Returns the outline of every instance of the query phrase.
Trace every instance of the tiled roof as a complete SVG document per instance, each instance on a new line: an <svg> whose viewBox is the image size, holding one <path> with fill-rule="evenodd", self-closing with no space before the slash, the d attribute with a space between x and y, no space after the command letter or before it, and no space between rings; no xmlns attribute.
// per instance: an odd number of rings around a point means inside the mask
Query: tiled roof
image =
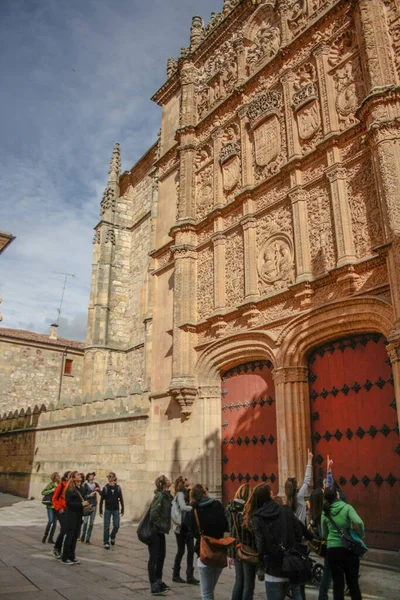
<svg viewBox="0 0 400 600"><path fill-rule="evenodd" d="M6 328L0 327L0 338L7 337L22 340L28 342L35 342L42 343L54 346L63 347L67 346L71 348L82 350L84 349L84 343L81 342L68 340L60 338L58 339L51 339L47 334L41 334L25 330L13 329Z"/></svg>

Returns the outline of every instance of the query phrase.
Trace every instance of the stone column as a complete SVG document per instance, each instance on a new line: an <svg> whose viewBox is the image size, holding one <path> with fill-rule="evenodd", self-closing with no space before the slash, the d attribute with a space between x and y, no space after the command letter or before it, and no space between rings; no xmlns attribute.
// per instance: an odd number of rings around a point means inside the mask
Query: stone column
<svg viewBox="0 0 400 600"><path fill-rule="evenodd" d="M322 109L322 116L323 132L325 136L332 132L340 132L339 120L335 106L336 91L332 77L328 75L329 66L328 65L328 60L330 49L326 43L323 42L314 48L314 53L316 60L320 97Z"/></svg>
<svg viewBox="0 0 400 600"><path fill-rule="evenodd" d="M214 143L214 147L213 149L214 153L213 184L214 207L222 206L224 205L223 184L223 180L221 167L220 162L220 153L222 146L222 138L223 136L222 131L217 129L213 132L212 137Z"/></svg>
<svg viewBox="0 0 400 600"><path fill-rule="evenodd" d="M346 264L351 264L355 262L356 258L352 228L351 215L347 191L347 173L340 163L336 163L329 167L326 172L330 185L334 221L337 252L337 266L340 267Z"/></svg>
<svg viewBox="0 0 400 600"><path fill-rule="evenodd" d="M307 204L307 192L299 186L289 191L289 195L292 205L294 236L295 248L296 270L296 283L312 279L312 271L310 249L310 244L308 227Z"/></svg>
<svg viewBox="0 0 400 600"><path fill-rule="evenodd" d="M391 341L389 335L389 341L390 343L386 346L392 367L393 372L394 386L395 397L397 409L398 418L398 422L400 422L400 340L398 339Z"/></svg>
<svg viewBox="0 0 400 600"><path fill-rule="evenodd" d="M209 487L210 493L218 498L222 498L222 489L221 448L221 385L213 380L209 384L199 386L199 399L202 405L203 420L202 437L202 453L199 476L204 483Z"/></svg>
<svg viewBox="0 0 400 600"><path fill-rule="evenodd" d="M296 156L301 156L301 149L298 134L297 125L295 122L292 106L293 88L294 75L292 71L287 71L282 75L281 80L283 90L285 118L287 138L288 156L288 160Z"/></svg>
<svg viewBox="0 0 400 600"><path fill-rule="evenodd" d="M252 159L252 147L249 134L249 129L247 113L247 105L242 107L238 112L238 115L240 119L241 152L242 176L242 184L243 188L254 185L254 181Z"/></svg>
<svg viewBox="0 0 400 600"><path fill-rule="evenodd" d="M284 485L287 477L295 477L300 481L304 474L308 458L306 449L311 448L311 430L308 379L308 369L304 367L280 367L273 371L275 386L278 447L279 477L280 493L284 492Z"/></svg>
<svg viewBox="0 0 400 600"><path fill-rule="evenodd" d="M239 33L238 39L234 42L237 53L238 69L238 86L244 83L246 79L246 56L244 42L243 34Z"/></svg>
<svg viewBox="0 0 400 600"><path fill-rule="evenodd" d="M384 11L385 11L384 3L380 0L358 0L356 3L355 18L356 28L360 42L361 50L361 57L366 77L366 89L367 93L398 83L398 79L394 65L392 44L389 33Z"/></svg>
<svg viewBox="0 0 400 600"><path fill-rule="evenodd" d="M211 238L214 246L214 309L217 313L220 310L225 308L226 301L225 294L226 285L225 284L225 263L226 241L225 235L221 232L215 232Z"/></svg>
<svg viewBox="0 0 400 600"><path fill-rule="evenodd" d="M182 96L181 104L180 119L181 126L177 133L179 143L180 163L180 179L178 209L178 218L195 218L195 197L194 174L194 160L196 147L195 143L196 139L194 126L197 118L195 96L195 86L197 71L192 63L186 62L182 65L181 74Z"/></svg>
<svg viewBox="0 0 400 600"><path fill-rule="evenodd" d="M243 229L244 249L244 264L245 286L245 300L249 301L253 301L259 298L257 264L256 228L257 226L256 218L252 214L248 214L240 221Z"/></svg>

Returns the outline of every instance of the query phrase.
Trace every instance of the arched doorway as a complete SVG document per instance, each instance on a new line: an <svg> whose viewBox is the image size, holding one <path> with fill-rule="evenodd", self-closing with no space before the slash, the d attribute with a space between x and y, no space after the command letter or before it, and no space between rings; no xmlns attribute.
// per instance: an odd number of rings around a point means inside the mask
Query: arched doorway
<svg viewBox="0 0 400 600"><path fill-rule="evenodd" d="M394 397L393 376L385 345L386 339L376 332L343 338L323 345L312 351L308 361L309 369L312 434L315 467L314 478L322 477L326 470L326 455L330 455L333 460L334 476L348 500L363 518L367 533L366 541L369 546L397 550L400 545L400 522L398 518L398 508L400 504L400 481L399 470L400 450L396 406Z"/></svg>
<svg viewBox="0 0 400 600"><path fill-rule="evenodd" d="M278 487L277 429L276 424L275 390L271 372L272 366L270 361L252 361L237 366L223 373L221 389L222 427L222 476L223 500L226 504L233 496L240 485L247 482L254 486L262 482L268 482L276 492Z"/></svg>

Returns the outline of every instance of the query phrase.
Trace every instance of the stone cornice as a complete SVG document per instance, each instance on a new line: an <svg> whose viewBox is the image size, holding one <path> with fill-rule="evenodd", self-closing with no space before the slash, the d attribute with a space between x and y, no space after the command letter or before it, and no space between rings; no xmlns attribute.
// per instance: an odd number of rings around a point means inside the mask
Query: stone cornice
<svg viewBox="0 0 400 600"><path fill-rule="evenodd" d="M272 373L275 385L283 384L288 383L306 383L308 380L308 368L304 367L282 367L278 368L275 368Z"/></svg>

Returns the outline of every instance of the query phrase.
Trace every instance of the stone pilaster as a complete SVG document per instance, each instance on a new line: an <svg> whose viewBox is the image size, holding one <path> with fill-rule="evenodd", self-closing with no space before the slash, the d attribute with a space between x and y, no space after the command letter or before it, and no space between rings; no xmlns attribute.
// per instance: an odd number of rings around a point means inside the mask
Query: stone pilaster
<svg viewBox="0 0 400 600"><path fill-rule="evenodd" d="M256 229L257 225L256 218L251 214L247 214L241 221L243 231L244 247L245 291L245 300L250 301L256 300L259 296L258 284L257 265Z"/></svg>
<svg viewBox="0 0 400 600"><path fill-rule="evenodd" d="M400 423L400 336L396 339L391 339L389 335L389 344L386 346L392 367L393 373L394 386L394 390L397 408L398 420Z"/></svg>
<svg viewBox="0 0 400 600"><path fill-rule="evenodd" d="M177 133L177 138L179 142L180 164L180 179L178 209L178 218L195 218L195 198L194 175L194 161L196 145L196 139L194 127L197 119L195 96L195 86L197 71L191 62L186 62L182 65L181 72L182 98L181 102L180 121L181 126Z"/></svg>
<svg viewBox="0 0 400 600"><path fill-rule="evenodd" d="M294 117L292 105L294 74L290 71L285 72L281 78L284 98L284 105L286 129L287 138L288 156L289 160L296 156L301 156L301 151L297 127Z"/></svg>
<svg viewBox="0 0 400 600"><path fill-rule="evenodd" d="M238 115L240 119L241 154L242 158L242 186L245 188L254 184L253 168L252 163L252 148L249 133L249 126L247 114L247 105L239 109Z"/></svg>
<svg viewBox="0 0 400 600"><path fill-rule="evenodd" d="M398 83L396 72L394 65L392 45L388 30L384 11L385 11L384 3L380 0L356 0L355 21L359 40L362 40L361 47L361 59L364 67L366 88L367 93Z"/></svg>
<svg viewBox="0 0 400 600"><path fill-rule="evenodd" d="M213 185L214 203L214 207L223 206L224 202L223 187L223 180L221 167L219 157L220 159L220 152L222 147L223 135L221 130L215 130L212 135L213 140L214 144L214 152Z"/></svg>
<svg viewBox="0 0 400 600"><path fill-rule="evenodd" d="M213 234L212 239L214 250L214 310L218 311L225 308L226 303L225 292L226 287L225 282L225 273L226 271L225 266L226 238L222 232L217 232Z"/></svg>
<svg viewBox="0 0 400 600"><path fill-rule="evenodd" d="M311 430L308 385L308 369L304 367L280 367L273 371L275 386L278 448L280 494L284 491L284 485L287 478L295 476L300 481L304 474L304 469L308 459L307 451L311 443Z"/></svg>
<svg viewBox="0 0 400 600"><path fill-rule="evenodd" d="M339 132L340 130L339 122L337 112L335 106L336 91L334 85L333 79L328 74L329 67L328 64L328 60L330 49L328 45L324 43L320 43L314 50L316 61L321 105L322 109L322 120L324 137L332 132Z"/></svg>
<svg viewBox="0 0 400 600"><path fill-rule="evenodd" d="M296 283L312 279L312 271L310 249L310 244L308 227L307 206L307 192L300 187L295 187L289 194L292 206L294 237L296 265Z"/></svg>
<svg viewBox="0 0 400 600"><path fill-rule="evenodd" d="M246 55L243 35L244 34L240 33L238 38L235 42L235 48L237 52L238 68L238 86L245 82L246 78Z"/></svg>
<svg viewBox="0 0 400 600"><path fill-rule="evenodd" d="M350 209L347 191L347 176L346 171L339 162L329 167L326 172L330 185L333 212L337 252L337 266L340 267L344 265L354 263L356 259L353 236Z"/></svg>

